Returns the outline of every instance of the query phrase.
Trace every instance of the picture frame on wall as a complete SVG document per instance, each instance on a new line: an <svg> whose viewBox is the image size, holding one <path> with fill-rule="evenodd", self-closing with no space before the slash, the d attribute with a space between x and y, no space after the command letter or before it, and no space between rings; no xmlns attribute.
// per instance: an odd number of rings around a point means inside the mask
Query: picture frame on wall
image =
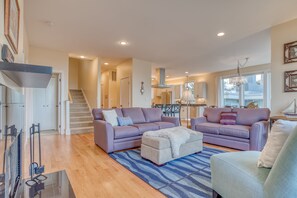
<svg viewBox="0 0 297 198"><path fill-rule="evenodd" d="M284 62L285 64L290 63L297 62L297 41L293 41L295 42L292 42L284 44Z"/></svg>
<svg viewBox="0 0 297 198"><path fill-rule="evenodd" d="M297 70L293 70L291 71L285 71L284 74L284 91L287 92L297 92Z"/></svg>
<svg viewBox="0 0 297 198"><path fill-rule="evenodd" d="M18 5L18 0L5 0L4 17L4 33L6 38L12 49L16 54L18 53L19 35L20 12L19 3Z"/></svg>

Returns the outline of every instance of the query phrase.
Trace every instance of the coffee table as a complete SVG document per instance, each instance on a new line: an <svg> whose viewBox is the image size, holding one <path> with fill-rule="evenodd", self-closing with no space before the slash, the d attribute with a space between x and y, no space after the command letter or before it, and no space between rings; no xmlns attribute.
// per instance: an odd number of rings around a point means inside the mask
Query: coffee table
<svg viewBox="0 0 297 198"><path fill-rule="evenodd" d="M158 165L163 165L168 162L178 158L182 157L195 153L199 152L203 150L203 144L202 140L203 138L203 134L199 132L195 131L191 131L190 137L188 141L181 145L179 152L179 156L175 157L173 157L172 153L171 144L169 140L167 138L159 137L142 136L141 153L142 157L151 161ZM178 126L174 128L178 129Z"/></svg>

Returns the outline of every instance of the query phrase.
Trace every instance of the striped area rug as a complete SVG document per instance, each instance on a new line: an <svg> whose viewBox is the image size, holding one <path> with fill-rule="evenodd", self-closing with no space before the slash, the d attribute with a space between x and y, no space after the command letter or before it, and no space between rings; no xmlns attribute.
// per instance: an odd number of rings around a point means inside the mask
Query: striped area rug
<svg viewBox="0 0 297 198"><path fill-rule="evenodd" d="M211 181L210 158L213 154L221 153L225 152L220 150L204 147L203 151L199 153L190 155L170 162L165 165L160 167L149 161L140 157L140 149L131 150L110 154L111 157L128 169L147 183L164 194L165 196L174 198L178 197L185 198L212 197Z"/></svg>

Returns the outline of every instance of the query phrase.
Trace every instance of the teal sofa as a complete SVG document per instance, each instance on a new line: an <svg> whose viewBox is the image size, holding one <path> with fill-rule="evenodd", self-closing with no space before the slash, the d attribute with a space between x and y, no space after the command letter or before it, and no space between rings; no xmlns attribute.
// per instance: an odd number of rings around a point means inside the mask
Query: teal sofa
<svg viewBox="0 0 297 198"><path fill-rule="evenodd" d="M297 197L297 127L293 133L289 136L271 169L257 167L257 162L261 152L255 151L232 152L214 155L211 158L212 183L213 193L213 197L237 198L293 198Z"/></svg>

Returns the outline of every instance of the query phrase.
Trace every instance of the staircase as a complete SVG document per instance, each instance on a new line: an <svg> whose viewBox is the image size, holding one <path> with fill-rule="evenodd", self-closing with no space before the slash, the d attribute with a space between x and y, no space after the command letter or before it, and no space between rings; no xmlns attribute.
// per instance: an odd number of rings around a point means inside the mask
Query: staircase
<svg viewBox="0 0 297 198"><path fill-rule="evenodd" d="M72 104L70 104L70 128L71 134L93 132L93 120L87 103L81 90L70 90L70 92L72 99Z"/></svg>

